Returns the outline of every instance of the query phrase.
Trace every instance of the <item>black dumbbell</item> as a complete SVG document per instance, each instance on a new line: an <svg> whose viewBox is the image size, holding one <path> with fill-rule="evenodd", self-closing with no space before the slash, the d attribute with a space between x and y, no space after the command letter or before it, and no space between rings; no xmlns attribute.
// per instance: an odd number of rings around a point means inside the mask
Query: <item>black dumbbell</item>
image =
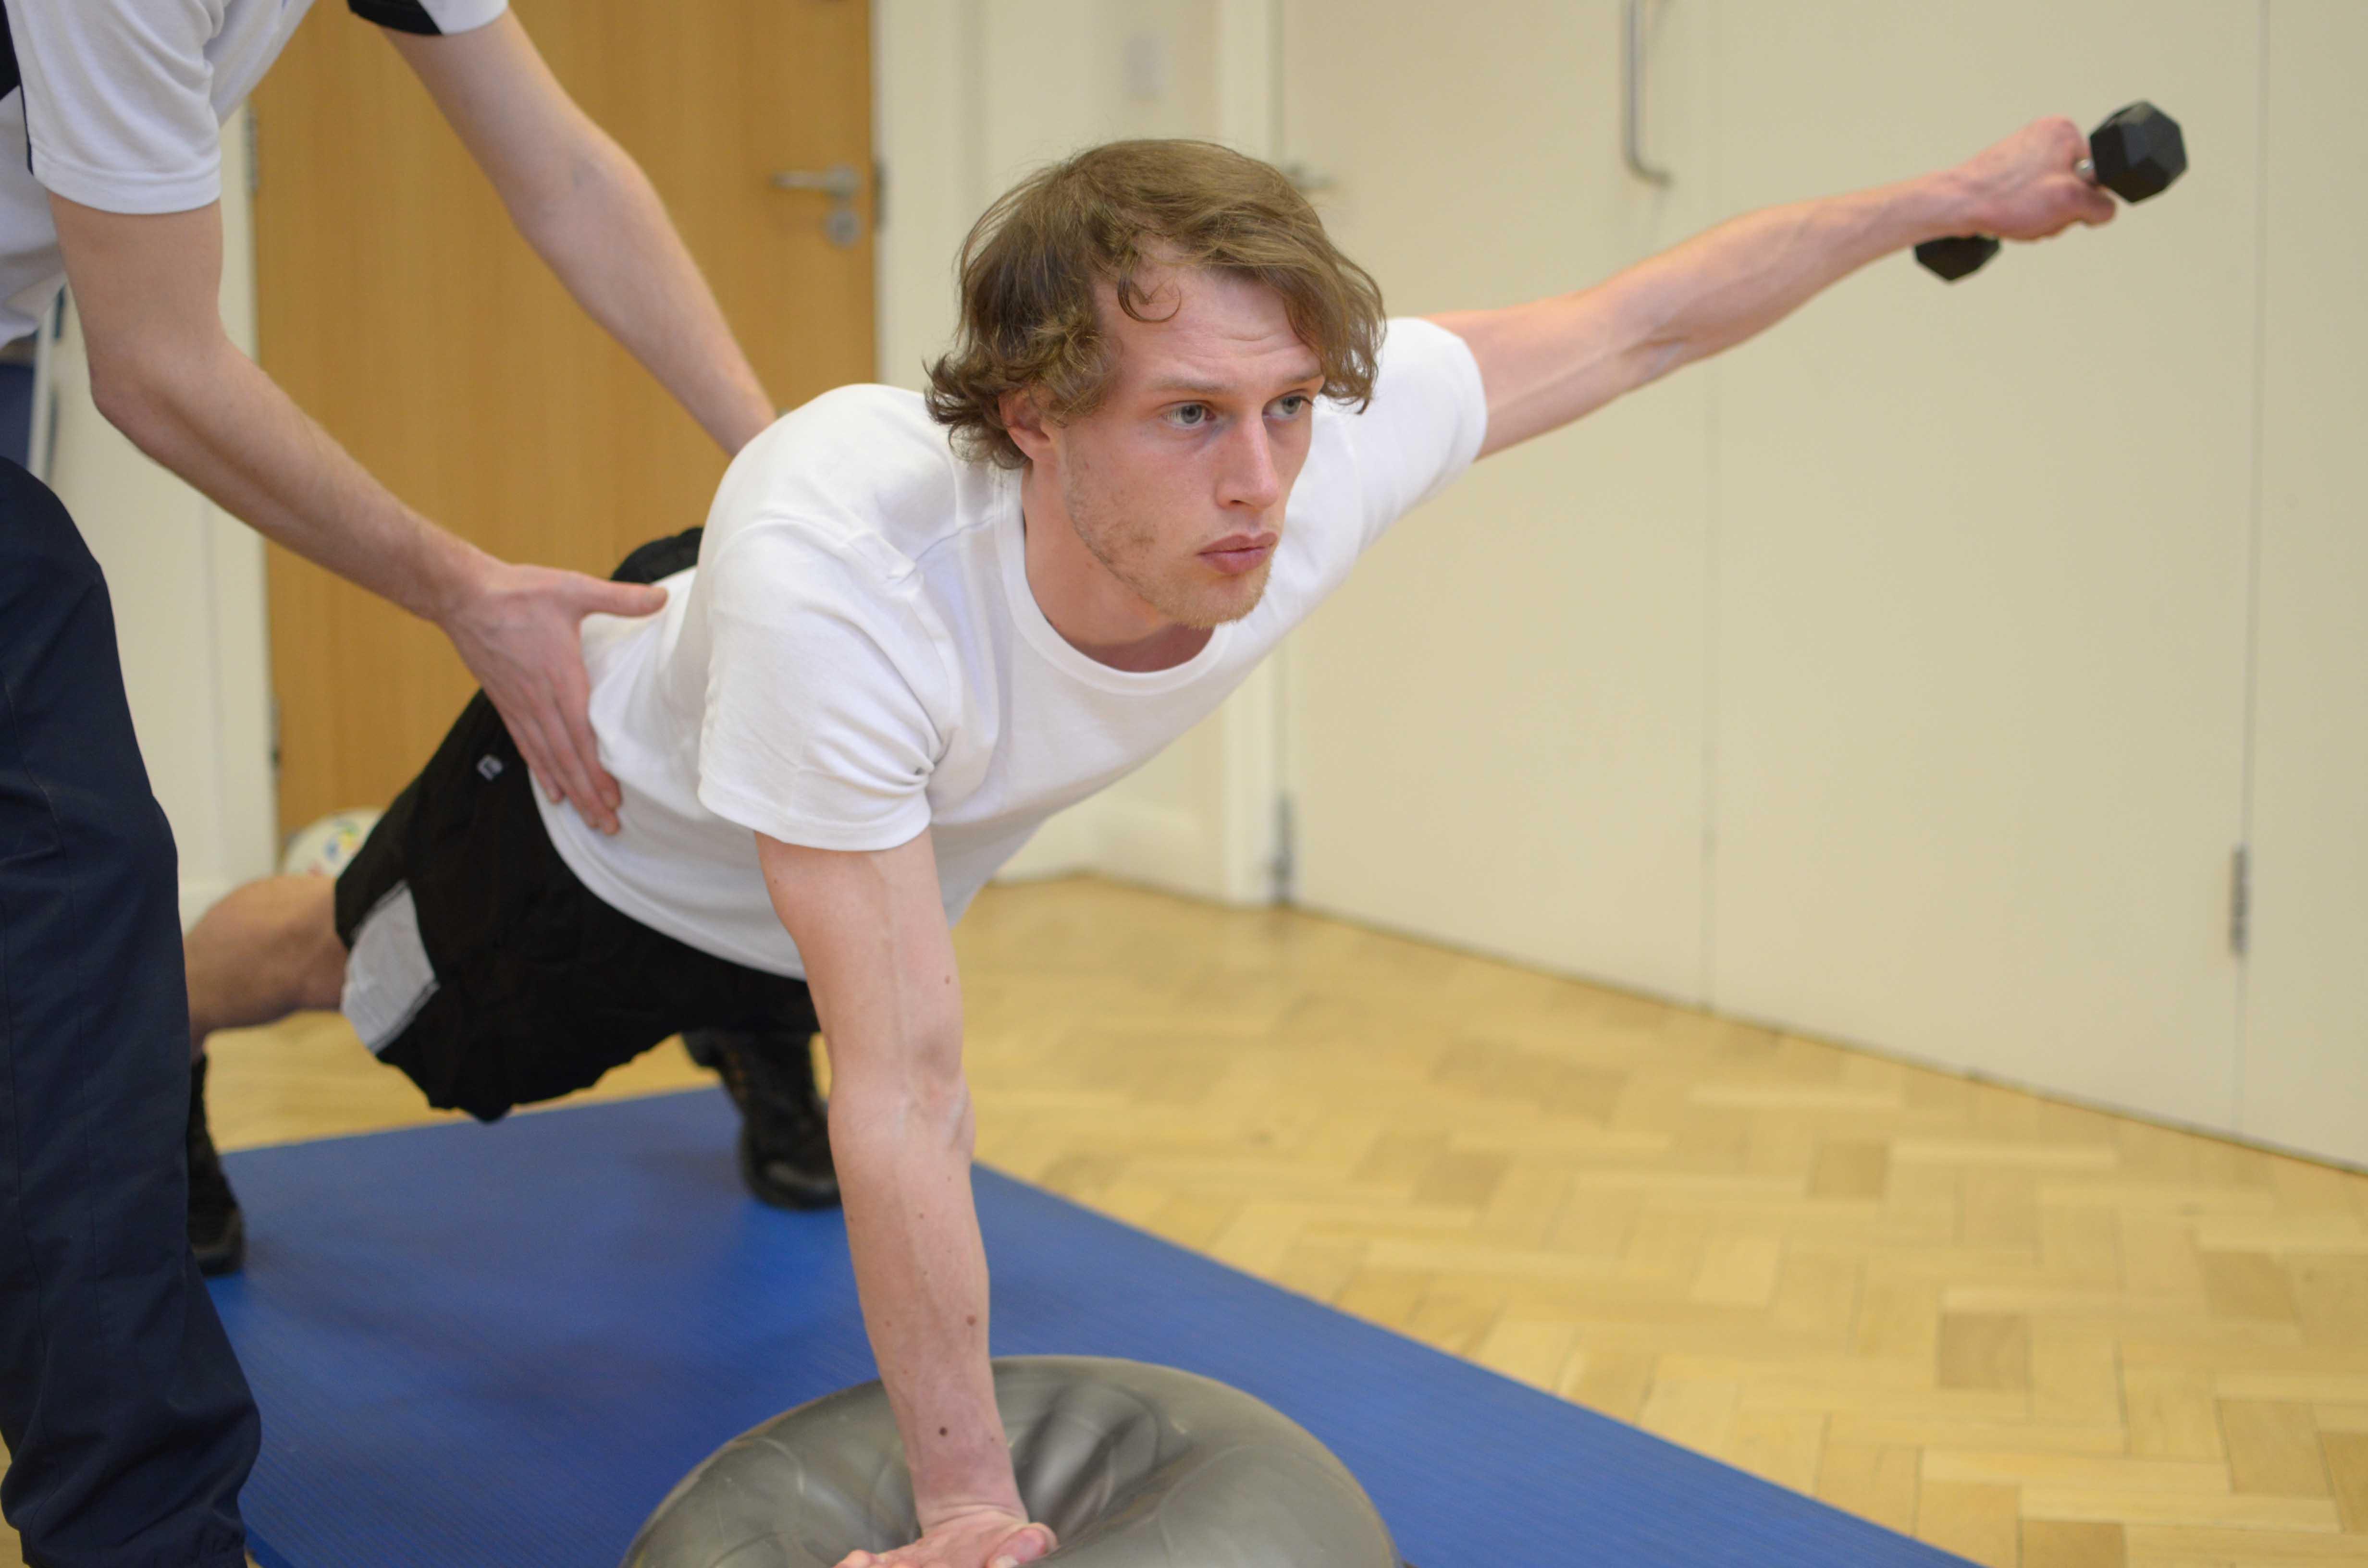
<svg viewBox="0 0 2368 1568"><path fill-rule="evenodd" d="M2188 165L2180 129L2175 119L2143 99L2110 115L2090 135L2091 159L2083 161L2081 171L2100 186L2134 204L2158 194L2183 175ZM1952 282L1980 268L2000 249L2000 241L1987 235L1966 235L1929 241L1914 248L1918 261L1944 280Z"/></svg>

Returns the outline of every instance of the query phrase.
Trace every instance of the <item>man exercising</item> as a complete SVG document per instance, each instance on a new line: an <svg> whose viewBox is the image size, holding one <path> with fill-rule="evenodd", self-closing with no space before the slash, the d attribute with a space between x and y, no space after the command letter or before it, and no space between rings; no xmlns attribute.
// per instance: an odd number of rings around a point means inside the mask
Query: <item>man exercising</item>
<svg viewBox="0 0 2368 1568"><path fill-rule="evenodd" d="M1334 250L1315 212L1277 170L1204 142L1117 142L1035 175L995 204L964 247L960 337L923 397L875 386L837 390L780 421L734 460L665 611L648 622L587 621L593 726L624 795L621 833L606 838L528 790L497 716L474 704L334 888L300 878L250 885L218 907L188 939L193 1019L201 1030L339 1002L368 1044L445 1104L486 1116L579 1085L678 1028L803 1032L817 1010L835 1071L827 1118L866 1323L910 1462L923 1539L848 1564L1004 1568L1052 1549L1019 1498L988 1374L988 1278L969 1181L973 1128L951 927L979 888L1047 816L1126 774L1211 710L1391 525L1478 458L1558 427L1669 371L1748 338L1866 262L1927 238L1978 231L2027 240L2111 219L2112 202L2075 169L2087 145L2069 121L2046 120L1940 175L1742 217L1587 290L1516 307L1384 323L1372 280Z"/></svg>

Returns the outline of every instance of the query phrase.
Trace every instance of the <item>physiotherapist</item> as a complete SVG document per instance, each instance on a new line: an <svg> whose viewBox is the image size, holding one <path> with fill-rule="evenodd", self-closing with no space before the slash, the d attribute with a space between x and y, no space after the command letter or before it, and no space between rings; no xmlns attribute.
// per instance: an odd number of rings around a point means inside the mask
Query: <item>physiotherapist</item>
<svg viewBox="0 0 2368 1568"><path fill-rule="evenodd" d="M257 1415L189 1247L184 1140L192 1081L174 845L137 751L102 574L59 499L19 466L0 461L0 1430L12 1459L0 1500L33 1568L241 1568L246 1559L237 1497L258 1448ZM577 630L583 616L655 611L664 591L497 561L418 515L376 482L228 340L217 312L222 252L219 129L277 57L311 0L0 0L0 342L38 331L63 279L73 285L99 410L144 451L268 537L442 628L493 701L540 782L597 827L613 832L620 793L595 754ZM496 188L521 233L591 316L641 361L728 453L770 424L773 408L643 171L565 96L502 0L347 0L355 15L382 28Z"/></svg>

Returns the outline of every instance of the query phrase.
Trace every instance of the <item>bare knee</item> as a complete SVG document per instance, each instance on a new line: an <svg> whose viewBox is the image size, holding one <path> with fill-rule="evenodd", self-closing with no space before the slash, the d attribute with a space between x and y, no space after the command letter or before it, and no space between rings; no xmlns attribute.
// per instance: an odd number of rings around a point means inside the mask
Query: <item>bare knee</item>
<svg viewBox="0 0 2368 1568"><path fill-rule="evenodd" d="M317 1010L335 1010L341 1003L349 951L336 930L333 877L313 876L298 879L319 884L313 897L290 911L291 919L284 933L294 971L290 980L298 994L297 1007Z"/></svg>
<svg viewBox="0 0 2368 1568"><path fill-rule="evenodd" d="M200 1038L213 1028L249 1027L270 1022L294 1010L336 1008L341 997L347 955L334 925L334 881L329 878L309 875L270 878L243 885L210 909L185 937L193 1032Z"/></svg>

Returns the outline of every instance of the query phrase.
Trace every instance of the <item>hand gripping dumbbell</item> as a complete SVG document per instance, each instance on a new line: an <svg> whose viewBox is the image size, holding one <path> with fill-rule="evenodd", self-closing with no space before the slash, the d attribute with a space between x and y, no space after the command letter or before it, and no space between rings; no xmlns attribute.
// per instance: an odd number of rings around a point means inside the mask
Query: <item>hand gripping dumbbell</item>
<svg viewBox="0 0 2368 1568"><path fill-rule="evenodd" d="M2111 115L2089 136L2091 157L2076 165L2076 171L2133 204L2162 192L2186 171L2187 160L2180 126L2173 119L2143 99ZM1931 240L1914 247L1918 261L1944 280L1952 282L1979 269L2000 249L2000 241L1987 235L1966 235Z"/></svg>

